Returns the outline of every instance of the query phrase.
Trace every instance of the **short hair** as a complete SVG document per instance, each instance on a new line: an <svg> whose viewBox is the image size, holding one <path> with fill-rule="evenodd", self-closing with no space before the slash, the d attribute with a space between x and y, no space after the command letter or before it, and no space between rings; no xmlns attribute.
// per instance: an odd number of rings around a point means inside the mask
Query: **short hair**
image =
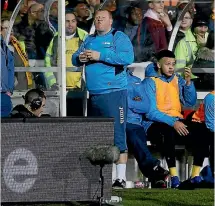
<svg viewBox="0 0 215 206"><path fill-rule="evenodd" d="M175 58L175 55L172 51L168 50L161 50L155 55L157 60L159 61L163 58L166 57L171 58Z"/></svg>
<svg viewBox="0 0 215 206"><path fill-rule="evenodd" d="M210 31L210 33L209 33L205 47L206 47L212 50L213 48L214 50L214 31Z"/></svg>
<svg viewBox="0 0 215 206"><path fill-rule="evenodd" d="M110 18L113 19L112 13L106 9L98 9L97 11L96 9L95 15L95 17L97 13L100 12L104 11L108 12Z"/></svg>
<svg viewBox="0 0 215 206"><path fill-rule="evenodd" d="M185 14L188 13L190 14L192 20L193 18L194 20L194 12L190 11L192 10L187 10ZM178 18L180 16L183 10L179 10L178 13Z"/></svg>
<svg viewBox="0 0 215 206"><path fill-rule="evenodd" d="M132 11L136 8L138 8L142 10L139 4L137 4L129 6L126 10L126 13L130 15Z"/></svg>
<svg viewBox="0 0 215 206"><path fill-rule="evenodd" d="M30 104L33 100L41 98L43 99L44 97L46 100L46 96L44 92L45 91L43 91L39 89L32 89L28 91L23 98L24 98L25 102L25 104Z"/></svg>
<svg viewBox="0 0 215 206"><path fill-rule="evenodd" d="M65 14L65 15L69 14L73 14L74 15L76 20L77 20L77 16L75 11L73 10L75 9L66 9Z"/></svg>

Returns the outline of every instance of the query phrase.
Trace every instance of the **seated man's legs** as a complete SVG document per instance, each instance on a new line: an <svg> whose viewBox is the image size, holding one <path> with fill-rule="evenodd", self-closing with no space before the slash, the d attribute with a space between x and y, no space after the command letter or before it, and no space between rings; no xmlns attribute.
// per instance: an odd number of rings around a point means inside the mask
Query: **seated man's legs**
<svg viewBox="0 0 215 206"><path fill-rule="evenodd" d="M193 158L193 166L191 176L191 178L195 178L193 177L199 176L201 167L202 167L205 157L207 157L209 154L209 145L208 140L209 140L207 128L206 128L205 124L201 123L188 121L184 121L185 125L187 125L188 126L189 134L186 139L186 145L192 149Z"/></svg>
<svg viewBox="0 0 215 206"><path fill-rule="evenodd" d="M147 132L147 136L150 141L157 146L162 154L166 159L169 169L172 181L172 187L178 187L180 183L177 175L176 166L176 162L175 141L177 137L175 136L178 136L174 128L164 123L163 123L155 122L157 123L153 123L149 128Z"/></svg>
<svg viewBox="0 0 215 206"><path fill-rule="evenodd" d="M144 128L139 125L128 123L127 122L126 129L127 139L127 143L129 147L132 151L140 169L144 176L150 178L150 179L163 180L167 177L169 173L165 170L158 165L160 165L160 161L152 156L148 148L147 144L146 135L144 129Z"/></svg>
<svg viewBox="0 0 215 206"><path fill-rule="evenodd" d="M209 157L210 165L213 177L214 175L214 132L209 131L209 136L210 140L209 138L210 143L209 141L210 146L210 150Z"/></svg>
<svg viewBox="0 0 215 206"><path fill-rule="evenodd" d="M180 184L179 190L180 189L192 189L200 187L207 187L202 180L200 176L200 170L203 164L204 159L209 155L209 144L208 140L209 138L207 129L205 125L201 123L188 121L183 121L185 125L187 125L189 131L189 135L186 136L185 143L191 150L192 148L193 160L193 165L191 175L191 177L187 180Z"/></svg>

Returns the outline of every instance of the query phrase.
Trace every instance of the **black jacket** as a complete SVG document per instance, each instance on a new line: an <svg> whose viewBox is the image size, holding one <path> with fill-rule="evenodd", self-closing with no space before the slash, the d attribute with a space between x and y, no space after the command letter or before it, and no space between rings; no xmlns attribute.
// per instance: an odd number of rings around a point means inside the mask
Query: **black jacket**
<svg viewBox="0 0 215 206"><path fill-rule="evenodd" d="M28 110L24 105L18 105L14 107L10 115L11 118L23 118L36 117L33 113Z"/></svg>

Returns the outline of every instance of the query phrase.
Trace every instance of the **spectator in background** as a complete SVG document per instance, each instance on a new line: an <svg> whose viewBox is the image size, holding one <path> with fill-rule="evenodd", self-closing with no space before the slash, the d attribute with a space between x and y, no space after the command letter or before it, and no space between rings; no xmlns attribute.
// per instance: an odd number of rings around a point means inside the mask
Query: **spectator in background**
<svg viewBox="0 0 215 206"><path fill-rule="evenodd" d="M93 18L90 18L89 20L90 14L90 10L87 3L84 2L86 1L78 1L77 4L74 9L77 19L77 26L82 29L89 33L92 25L93 23Z"/></svg>
<svg viewBox="0 0 215 206"><path fill-rule="evenodd" d="M131 41L133 45L134 49L135 58L135 62L142 62L142 59L143 61L145 57L142 54L143 49L144 51L144 46L140 40L144 34L144 32L142 26L143 18L142 9L136 5L134 6L128 7L127 12L127 20L124 24L122 31L124 31L125 34L127 34Z"/></svg>
<svg viewBox="0 0 215 206"><path fill-rule="evenodd" d="M201 47L198 51L197 55L196 56L196 60L194 61L193 68L200 68L198 69L205 68L214 68L214 33L215 32L211 31L208 36L207 42L205 46L206 47ZM214 81L214 73L207 73L207 69L204 73L194 73L194 74L199 77L194 82L196 89L205 90L211 90L213 89Z"/></svg>
<svg viewBox="0 0 215 206"><path fill-rule="evenodd" d="M77 20L75 15L74 12L68 11L67 10L65 15L66 23L65 21L66 37L66 66L69 67L73 67L71 60L72 56L78 49L86 37L87 36L87 32L77 27ZM66 85L67 89L72 91L67 93L67 116L83 116L82 100L80 97L80 89L85 87L84 86L82 81L82 72L67 72L66 75ZM51 42L46 53L45 61L45 65L46 67L57 66L58 58L58 33L56 33L55 36ZM46 72L45 75L47 81L48 87L52 89L53 90L57 89L57 80L55 74L52 72ZM74 98L69 97L71 93L72 97L76 95L75 90L76 90L79 89L79 94L77 90L79 98Z"/></svg>
<svg viewBox="0 0 215 206"><path fill-rule="evenodd" d="M115 12L117 9L117 7L116 0L110 0L109 2L108 0L104 6L104 10L105 9L111 12ZM114 20L114 15L113 18Z"/></svg>
<svg viewBox="0 0 215 206"><path fill-rule="evenodd" d="M188 0L179 0L176 6L176 9L177 15L175 16L179 17L180 15L180 14L187 4L191 2ZM190 13L194 14L192 15L196 14L195 3L191 3L193 4L190 4L189 9L188 9ZM177 19L176 18L173 25L176 23Z"/></svg>
<svg viewBox="0 0 215 206"><path fill-rule="evenodd" d="M46 99L45 93L42 90L38 89L32 89L28 91L23 98L25 102L24 101L24 106L23 104L15 106L12 111L10 115L10 117L15 118L22 118L35 117L39 117L41 116L45 105Z"/></svg>
<svg viewBox="0 0 215 206"><path fill-rule="evenodd" d="M21 22L15 26L14 27L14 33L18 40L25 45L25 50L29 59L44 59L45 57L45 53L52 38L53 38L53 34L48 25L44 20L44 6L40 4L34 4L29 8L28 13L25 17L23 17ZM46 86L45 77L44 79L43 73L37 72L39 73L33 73L34 78L35 82L37 88L45 88Z"/></svg>
<svg viewBox="0 0 215 206"><path fill-rule="evenodd" d="M199 17L195 18L192 26L193 34L192 32L188 30L188 31L183 39L179 41L177 45L175 50L176 62L176 71L181 70L183 71L184 68L187 67L191 68L196 58L196 54L199 48L205 45L208 35L208 22L203 18L205 17ZM192 79L196 78L196 76L192 75Z"/></svg>
<svg viewBox="0 0 215 206"><path fill-rule="evenodd" d="M160 1L152 0L153 1L148 1L148 9L144 15L144 19L142 23L142 30L141 28L142 34L140 38L139 37L140 44L142 48L139 49L143 58L142 61L149 61L153 60L154 56L155 53L163 49L167 49L168 45L168 41L170 34L172 30L172 25L168 16L164 11L164 1ZM168 33L168 35L165 34Z"/></svg>
<svg viewBox="0 0 215 206"><path fill-rule="evenodd" d="M58 31L58 0L56 0L51 6L50 10L50 14L49 18L51 25L56 29L54 30Z"/></svg>
<svg viewBox="0 0 215 206"><path fill-rule="evenodd" d="M94 15L96 10L100 7L101 3L101 0L87 0L87 2L89 5L90 10L92 14L93 15Z"/></svg>
<svg viewBox="0 0 215 206"><path fill-rule="evenodd" d="M203 16L196 16L194 19L193 26L192 24L193 28L192 27L193 31L193 32L197 40L198 47L204 47L207 41L208 33L209 35L208 31L208 27L209 23L207 19Z"/></svg>
<svg viewBox="0 0 215 206"><path fill-rule="evenodd" d="M5 42L1 33L0 32L1 50L1 112L0 116L3 117L8 117L12 109L11 95L12 95L14 87L14 58L12 53L9 49L5 43Z"/></svg>
<svg viewBox="0 0 215 206"><path fill-rule="evenodd" d="M26 51L29 59L44 59L47 48L53 36L53 35L47 24L44 20L44 6L41 4L36 4L38 3L34 4L29 8L27 16L25 16L19 24L14 27L14 33L17 37L19 41L24 41L25 43Z"/></svg>
<svg viewBox="0 0 215 206"><path fill-rule="evenodd" d="M162 187L166 186L166 180L169 174L169 172L160 166L160 161L152 156L148 148L147 143L147 138L143 126L142 127L143 113L147 113L147 106L149 106L148 102L145 101L145 96L141 90L140 84L141 86L141 80L137 77L132 75L132 74L129 70L128 75L128 107L127 122L126 127L127 141L129 152L134 154L134 156L138 163L140 170L145 177L149 178L152 183L152 186L158 187Z"/></svg>
<svg viewBox="0 0 215 206"><path fill-rule="evenodd" d="M117 178L112 187L125 188L127 154L126 135L127 103L127 81L126 70L127 66L133 62L134 57L132 44L127 35L122 32L112 29L112 24L113 20L110 12L106 10L98 10L95 15L95 26L96 30L95 34L87 37L78 50L72 57L72 63L76 66L81 66L85 63L85 72L87 89L88 89L90 97L91 110L90 112L92 116L114 117L115 121L114 132L114 144L121 150L120 158L116 166L117 172Z"/></svg>
<svg viewBox="0 0 215 206"><path fill-rule="evenodd" d="M186 12L182 21L176 37L174 44L173 51L175 51L176 46L180 40L184 39L182 38L188 39L192 37L193 35L191 29L191 28L193 21L193 14L189 11L187 12ZM180 16L180 13L179 14Z"/></svg>
<svg viewBox="0 0 215 206"><path fill-rule="evenodd" d="M191 107L195 105L197 97L194 85L191 81L191 73L190 69L185 69L185 79L174 73L175 61L175 57L174 53L168 50L162 50L157 55L157 76L145 79L142 88L146 101L149 102L149 108L145 115L145 119L143 123L144 128L147 133L147 137L152 143L157 145L165 156L169 169L171 177L171 187L175 188L179 187L180 183L176 170L175 151L175 144L182 144L189 145L193 150L194 162L190 181L193 183L200 183L201 179L199 175L200 169L207 154L208 146L207 142L202 141L202 136L204 135L204 131L199 130L195 123L190 123L185 121L181 113L181 103L185 106Z"/></svg>
<svg viewBox="0 0 215 206"><path fill-rule="evenodd" d="M113 22L112 27L113 28L119 31L123 31L124 27L124 25L126 22L126 18L121 16L120 13L120 11L118 7L117 6L118 3L117 0L109 0L107 1L106 1L102 8L103 9L108 11L111 12L113 18Z"/></svg>
<svg viewBox="0 0 215 206"><path fill-rule="evenodd" d="M77 27L77 20L75 15L74 12L68 11L66 11L66 15L65 16L66 20L65 24L66 36L66 66L68 67L72 67L71 58L73 54L77 51L79 47L86 37L87 36L87 32ZM45 66L48 67L57 66L58 56L58 32L57 32L51 42L47 50L45 60ZM67 72L66 81L67 90L68 89L81 88L81 76L82 78L81 72ZM45 75L47 82L49 88L55 87L57 83L56 78L53 72L46 72Z"/></svg>
<svg viewBox="0 0 215 206"><path fill-rule="evenodd" d="M9 39L9 47L12 52L13 52L14 58L14 66L19 67L28 67L29 65L28 57L27 56L25 52L25 46L18 41L13 34L13 30L12 32ZM21 90L26 89L33 87L33 78L32 73L28 72L16 72L15 75L15 89ZM6 32L9 27L9 21L7 20L2 20L2 22L1 29L3 38L6 38Z"/></svg>

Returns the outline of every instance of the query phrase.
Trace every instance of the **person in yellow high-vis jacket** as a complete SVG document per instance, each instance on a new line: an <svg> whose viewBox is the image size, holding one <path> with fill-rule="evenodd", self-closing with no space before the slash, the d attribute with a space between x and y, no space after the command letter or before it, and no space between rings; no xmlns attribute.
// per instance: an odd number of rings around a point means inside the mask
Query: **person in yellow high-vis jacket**
<svg viewBox="0 0 215 206"><path fill-rule="evenodd" d="M73 54L77 51L81 43L83 42L87 35L87 32L77 27L77 22L76 17L74 13L70 11L67 11L65 16L66 20L65 24L66 34L66 66L68 67L72 67L71 58ZM45 65L46 67L57 66L58 56L58 32L56 32L47 50L45 58ZM66 83L67 89L81 88L81 83L82 73L80 72L67 72L66 77ZM56 86L57 82L55 74L52 72L47 72L46 71L45 76L47 82L48 88L53 88Z"/></svg>
<svg viewBox="0 0 215 206"><path fill-rule="evenodd" d="M199 19L195 19L193 25L194 30L192 33L191 29L188 29L185 33L185 37L181 40L178 43L174 52L176 57L176 67L175 65L176 70L183 73L184 72L180 70L183 69L186 67L192 68L192 66L196 57L196 54L199 48L199 47L203 46L204 42L206 43L206 42L208 35L208 31L207 33L208 28L208 24L207 21ZM193 79L197 77L193 75L192 76Z"/></svg>

